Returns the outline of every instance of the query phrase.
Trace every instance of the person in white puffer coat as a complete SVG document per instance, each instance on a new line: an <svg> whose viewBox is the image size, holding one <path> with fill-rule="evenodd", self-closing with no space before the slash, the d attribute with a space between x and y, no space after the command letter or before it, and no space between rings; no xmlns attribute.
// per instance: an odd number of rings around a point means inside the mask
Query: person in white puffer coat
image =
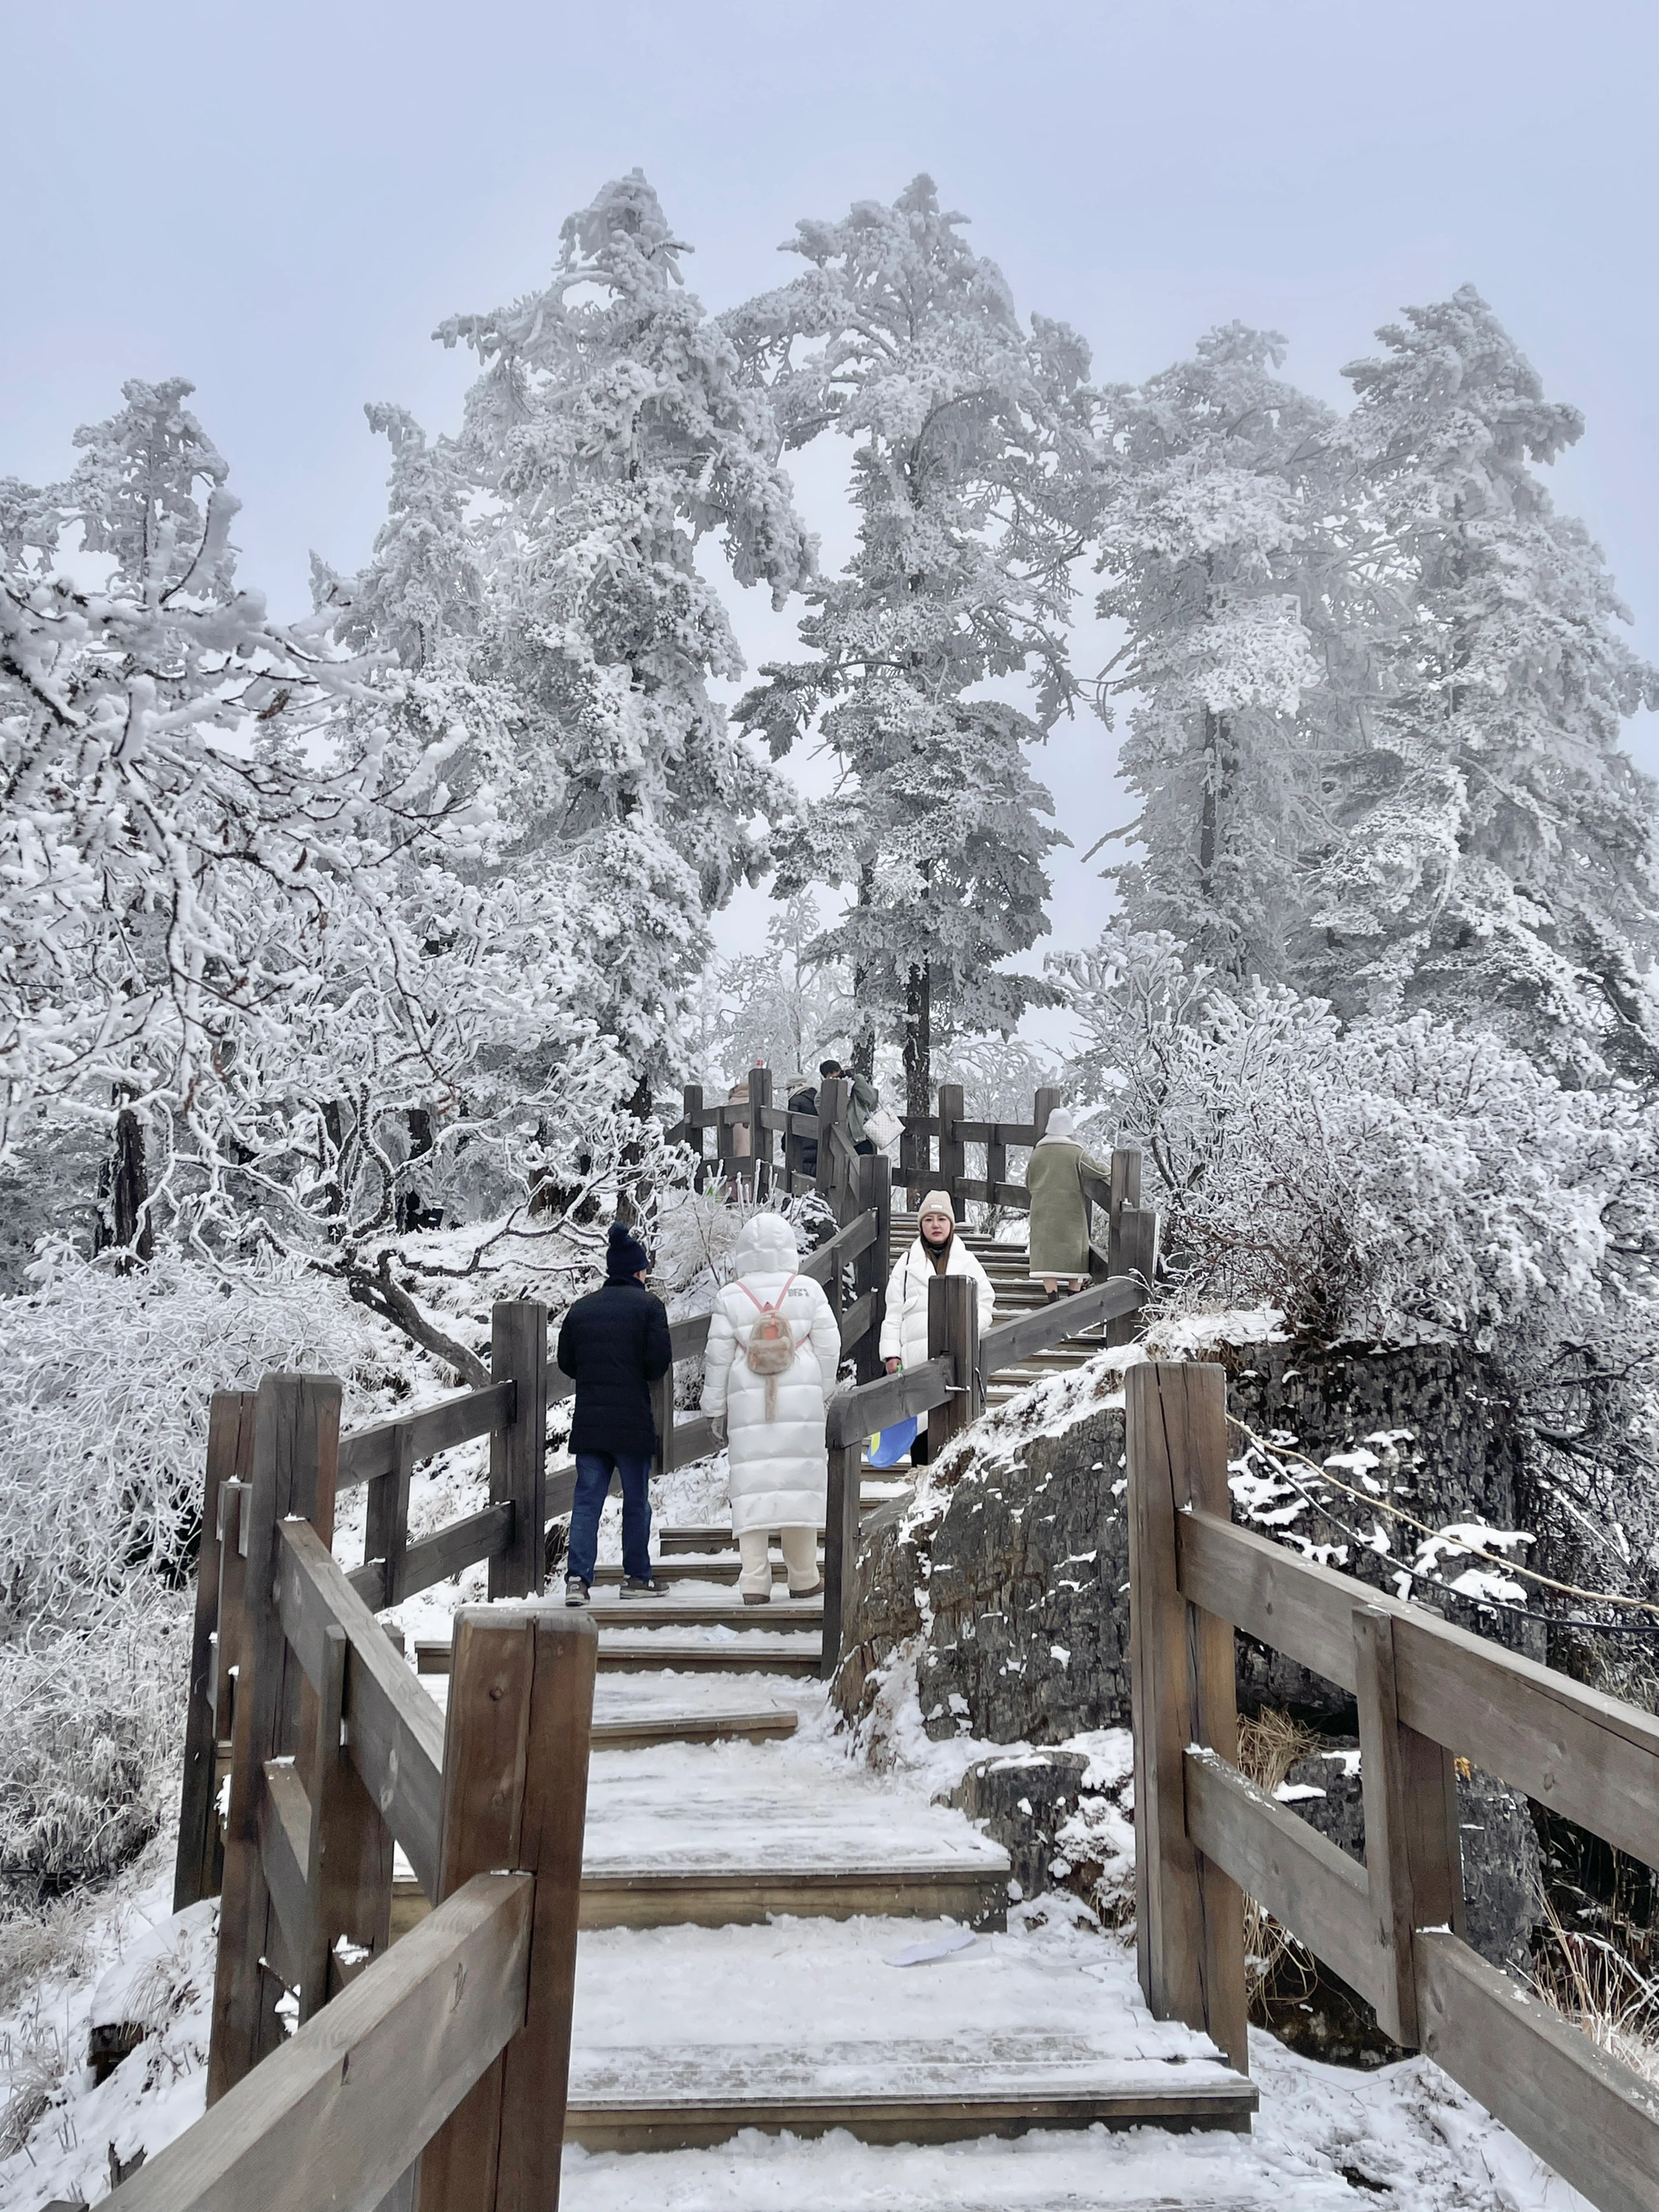
<svg viewBox="0 0 1659 2212"><path fill-rule="evenodd" d="M841 1356L839 1327L822 1287L801 1273L794 1231L777 1213L760 1213L741 1230L733 1255L734 1280L720 1294L709 1322L702 1410L726 1427L733 1524L741 1559L740 1585L745 1603L768 1603L772 1591L768 1531L779 1529L791 1597L815 1596L822 1587L817 1562L817 1532L824 1520L827 1485L824 1409L836 1384ZM776 1312L795 1344L792 1361L775 1375L755 1371L750 1365L751 1344L770 1310Z"/></svg>
<svg viewBox="0 0 1659 2212"><path fill-rule="evenodd" d="M995 1294L989 1278L976 1256L957 1236L953 1206L948 1192L929 1192L918 1209L918 1233L893 1267L886 1292L886 1313L878 1349L888 1371L925 1364L928 1357L928 1284L936 1273L969 1276L976 1286L979 1328L982 1333L992 1324ZM910 1455L913 1465L925 1464L927 1447L925 1429L913 1442Z"/></svg>

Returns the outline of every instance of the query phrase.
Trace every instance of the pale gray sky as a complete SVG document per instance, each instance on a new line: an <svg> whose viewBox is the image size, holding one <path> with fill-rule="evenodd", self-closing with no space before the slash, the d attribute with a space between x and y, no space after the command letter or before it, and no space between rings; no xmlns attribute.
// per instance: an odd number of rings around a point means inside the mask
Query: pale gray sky
<svg viewBox="0 0 1659 2212"><path fill-rule="evenodd" d="M694 254L688 276L711 308L727 305L789 271L773 250L801 214L835 215L856 196L891 197L923 168L1007 272L1020 302L1078 325L1104 378L1137 378L1178 357L1210 325L1237 317L1289 335L1288 375L1340 403L1340 369L1399 308L1474 281L1589 430L1554 473L1556 496L1599 536L1637 617L1636 642L1659 656L1659 463L1653 96L1659 15L1649 0L1054 0L621 1L439 8L429 0L296 0L255 9L227 0L89 0L53 10L3 0L9 222L0 332L0 472L40 480L64 473L73 426L112 410L123 378L188 374L242 498L243 573L286 613L304 607L309 548L343 569L363 559L382 509L385 450L362 420L365 400L403 400L435 428L454 423L468 368L428 338L442 315L499 304L545 275L563 217L611 175L643 165ZM1057 740L1045 768L1080 845L1115 821L1110 738L1093 726ZM1079 943L1096 920L1102 889L1071 861L1057 871L1056 935ZM750 650L786 647L791 631L753 603L740 619ZM829 500L836 456L801 472L805 502ZM1634 749L1659 772L1659 744L1644 730Z"/></svg>

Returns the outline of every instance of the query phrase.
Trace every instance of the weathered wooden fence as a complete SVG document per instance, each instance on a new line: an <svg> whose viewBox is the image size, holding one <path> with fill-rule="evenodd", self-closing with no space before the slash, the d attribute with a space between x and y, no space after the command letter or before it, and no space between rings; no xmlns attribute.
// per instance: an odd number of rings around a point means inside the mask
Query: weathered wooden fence
<svg viewBox="0 0 1659 2212"><path fill-rule="evenodd" d="M1027 1211L1030 1199L1025 1184L1008 1180L1008 1152L1036 1145L1061 1096L1052 1088L1037 1090L1029 1122L999 1122L967 1116L961 1085L939 1085L935 1115L902 1116L899 1162L855 1150L847 1122L850 1086L835 1078L817 1084L818 1116L800 1115L774 1103L772 1071L760 1067L750 1071L747 1097L710 1104L698 1086L683 1090L681 1115L666 1131L671 1141L685 1143L694 1154L693 1179L698 1188L719 1179L760 1197L819 1195L843 1221L854 1202L852 1182L861 1161L868 1160L884 1190L900 1189L912 1207L929 1189L947 1189L960 1221L971 1202ZM1116 1154L1129 1181L1090 1187L1090 1195L1133 1241L1143 1232L1133 1217L1140 1206L1139 1152L1127 1147ZM1099 1255L1096 1274L1135 1272L1143 1256L1138 1246L1129 1260L1109 1251ZM983 1173L969 1175L969 1151L980 1153ZM810 1172L804 1164L808 1147L817 1147ZM710 1135L715 1141L712 1158L704 1147Z"/></svg>
<svg viewBox="0 0 1659 2212"><path fill-rule="evenodd" d="M340 1383L326 1376L271 1375L254 1394L216 1402L209 1442L213 1542L204 1530L202 1589L214 1593L208 1713L232 1719L207 2118L117 2191L121 2212L202 2212L250 2205L492 2212L555 2205L563 2133L597 1631L565 1610L461 1611L446 1719L370 1611L393 1580L386 1556L348 1577L329 1548L340 1471ZM515 1380L480 1393L461 1433L505 1439L493 1459L505 1485L528 1484L530 1452L513 1450ZM394 1842L438 1908L419 1929L390 1949ZM488 1555L517 1584L538 1585L540 1545L514 1547L519 1500L512 1494ZM385 1455L372 1430L352 1440L362 1478L399 1486L406 1521L408 1444ZM210 1890L213 1852L201 1827L181 1836L178 1878L186 1892ZM199 1770L186 1773L186 1815L201 1811ZM514 1342L515 1308L497 1344Z"/></svg>
<svg viewBox="0 0 1659 2212"><path fill-rule="evenodd" d="M1603 2212L1653 2212L1659 2204L1659 2090L1480 1957L1465 1942L1454 1759L1460 1757L1649 1865L1659 1858L1659 1720L1230 1523L1224 1373L1217 1364L1149 1363L1127 1376L1138 1940L1141 1984L1153 2012L1204 2029L1242 2069L1246 2035L1242 1895L1249 1895L1374 2005L1385 2033L1426 2052ZM1273 1646L1357 1698L1366 1857L1360 1864L1238 1771L1234 1685L1234 1630Z"/></svg>

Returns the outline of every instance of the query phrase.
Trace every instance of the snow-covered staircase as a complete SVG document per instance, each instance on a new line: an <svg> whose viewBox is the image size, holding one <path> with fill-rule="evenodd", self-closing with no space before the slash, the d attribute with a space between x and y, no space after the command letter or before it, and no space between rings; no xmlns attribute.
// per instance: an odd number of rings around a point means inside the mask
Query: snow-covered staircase
<svg viewBox="0 0 1659 2212"><path fill-rule="evenodd" d="M817 1672L819 1606L786 1599L777 1558L774 1602L766 1609L734 1604L729 1529L661 1531L660 1554L683 1567L661 1600L596 1603L601 1656L589 1783L569 2120L568 2208L619 2154L682 2152L730 2142L749 2129L811 2139L838 2129L869 2145L949 2141L1103 2125L1247 2129L1256 2096L1202 2037L1147 2014L1127 1952L1058 1916L1052 1926L1009 1925L1008 1861L1001 1848L906 1776L879 1774L849 1761ZM426 1905L409 1879L399 1885L397 1925L411 1926ZM632 2202L664 2202L643 2169Z"/></svg>
<svg viewBox="0 0 1659 2212"><path fill-rule="evenodd" d="M1149 2018L1126 1955L1058 1929L1050 1945L1007 1929L1008 1864L1002 1850L919 1787L849 1764L821 1687L775 1677L766 1691L798 1726L773 1741L706 1739L733 1669L743 1666L741 1703L761 1693L765 1677L745 1664L760 1637L703 1628L711 1662L693 1675L640 1670L601 1683L607 1723L635 1698L660 1721L683 1700L687 1733L632 1753L596 1750L592 1759L568 2139L592 2152L662 2152L727 2143L748 2128L809 2137L839 2129L868 2145L930 2142L1096 2124L1247 2127L1255 2094L1198 2036ZM582 2203L583 2177L609 2165L603 2158L567 2176L567 2203ZM688 1627L705 1609L681 1581L663 1610L684 1601ZM702 1557L721 1558L707 1528L695 1532ZM659 1541L668 1559L682 1558L671 1529Z"/></svg>

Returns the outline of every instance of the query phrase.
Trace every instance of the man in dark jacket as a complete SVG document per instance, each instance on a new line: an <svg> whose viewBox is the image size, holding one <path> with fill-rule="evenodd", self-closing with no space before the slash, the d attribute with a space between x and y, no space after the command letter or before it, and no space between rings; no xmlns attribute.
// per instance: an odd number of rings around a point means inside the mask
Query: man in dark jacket
<svg viewBox="0 0 1659 2212"><path fill-rule="evenodd" d="M673 1364L669 1325L664 1303L644 1287L650 1263L647 1251L621 1222L610 1226L605 1287L573 1304L560 1326L556 1363L577 1385L570 1442L577 1466L567 1564L566 1603L582 1606L589 1599L596 1558L598 1523L614 1471L623 1488L623 1598L658 1594L649 1554L651 1520L648 1480L657 1441L649 1389Z"/></svg>

